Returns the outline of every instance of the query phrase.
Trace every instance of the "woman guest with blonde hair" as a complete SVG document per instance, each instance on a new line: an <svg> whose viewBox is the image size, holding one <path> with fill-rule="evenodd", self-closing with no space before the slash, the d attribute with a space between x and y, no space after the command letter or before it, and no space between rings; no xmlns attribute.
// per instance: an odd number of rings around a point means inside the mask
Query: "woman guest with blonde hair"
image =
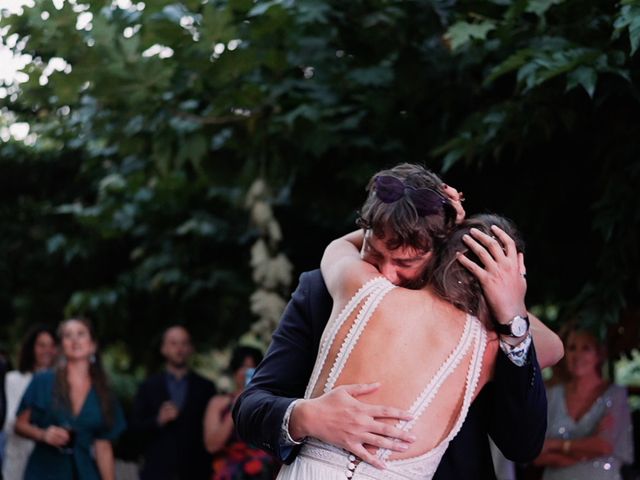
<svg viewBox="0 0 640 480"><path fill-rule="evenodd" d="M62 353L54 370L37 373L26 391L18 410L18 416L15 429L17 433L36 442L36 446L28 461L24 480L115 480L114 458L111 442L126 428L122 409L109 387L105 373L101 365L96 338L90 323L84 319L70 319L62 322L58 330Z"/></svg>
<svg viewBox="0 0 640 480"><path fill-rule="evenodd" d="M573 328L565 336L565 347L566 377L548 390L548 421L547 436L541 454L534 463L545 468L543 480L570 480L577 479L600 480L621 480L620 469L624 463L632 463L633 457L632 424L626 389L605 380L602 376L602 367L606 357L604 347L593 334L585 330Z"/></svg>

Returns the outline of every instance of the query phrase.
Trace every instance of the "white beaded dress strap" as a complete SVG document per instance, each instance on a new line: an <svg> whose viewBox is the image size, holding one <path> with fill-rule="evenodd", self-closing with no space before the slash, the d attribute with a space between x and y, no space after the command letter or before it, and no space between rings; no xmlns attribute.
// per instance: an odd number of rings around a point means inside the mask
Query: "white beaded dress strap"
<svg viewBox="0 0 640 480"><path fill-rule="evenodd" d="M344 340L327 378L324 388L325 393L333 389L352 351L360 337L373 313L386 294L396 287L385 278L380 287L372 292L363 305Z"/></svg>
<svg viewBox="0 0 640 480"><path fill-rule="evenodd" d="M402 430L407 431L411 430L419 418L431 403L445 381L455 370L460 362L471 346L476 335L471 319L467 317L464 329L459 341L456 346L450 353L424 389L411 406L409 412L414 418L409 421L402 420L397 422L396 427ZM379 458L386 459L393 451L381 448L375 453Z"/></svg>
<svg viewBox="0 0 640 480"><path fill-rule="evenodd" d="M447 442L457 435L466 417L477 387L482 369L483 360L487 342L487 334L485 328L477 318L473 317L474 325L476 332L476 341L474 346L474 350L467 374L465 395L463 400L463 404L457 420L446 439Z"/></svg>
<svg viewBox="0 0 640 480"><path fill-rule="evenodd" d="M364 298L370 295L388 281L383 277L376 277L363 284L361 287L353 296L334 320L327 325L322 337L317 359L305 393L305 398L309 398L315 387L322 370L325 364L331 346L338 331Z"/></svg>

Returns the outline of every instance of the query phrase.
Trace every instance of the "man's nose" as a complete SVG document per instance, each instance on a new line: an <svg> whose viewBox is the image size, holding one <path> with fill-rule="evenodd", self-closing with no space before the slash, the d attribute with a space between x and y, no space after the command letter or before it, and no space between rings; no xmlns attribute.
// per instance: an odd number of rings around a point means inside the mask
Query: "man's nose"
<svg viewBox="0 0 640 480"><path fill-rule="evenodd" d="M396 286L399 282L399 277L396 269L393 265L388 262L380 262L379 269L382 275L388 280Z"/></svg>

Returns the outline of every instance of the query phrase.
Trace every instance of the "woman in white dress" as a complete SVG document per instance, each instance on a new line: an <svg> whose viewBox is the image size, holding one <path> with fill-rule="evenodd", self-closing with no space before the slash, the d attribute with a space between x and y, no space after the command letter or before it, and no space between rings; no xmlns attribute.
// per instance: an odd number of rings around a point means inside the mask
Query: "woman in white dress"
<svg viewBox="0 0 640 480"><path fill-rule="evenodd" d="M512 238L514 232L510 224L495 216L482 216L466 221L451 234L446 242L431 237L431 248L415 251L415 256L431 255L428 285L418 291L394 286L372 265L362 260L355 242L356 234L351 234L330 243L321 262L323 277L334 302L332 314L323 335L314 369L304 399L313 398L344 384L380 383L379 388L359 400L401 409L407 412L407 418L394 426L415 435L412 442L399 446L350 453L316 439L308 438L293 463L282 468L278 479L334 480L347 478L364 479L431 479L448 444L459 430L472 400L490 378L498 347L498 336L492 330L487 308L478 281L464 267L471 268L468 257L459 260L456 251L466 253L466 233L485 246L494 261L508 260L520 272L522 304L514 305L516 315L525 315L524 294L526 287L523 258ZM410 185L385 177L375 179L372 189L382 203L407 210L418 222L425 214L443 218L447 201L440 192L418 185ZM361 460L369 452L386 465L383 470ZM396 230L375 235L392 243L398 239ZM404 193L388 196L383 190L388 184ZM487 256L470 243L470 247L479 254L482 263L489 263ZM492 227L499 222L508 232Z"/></svg>
<svg viewBox="0 0 640 480"><path fill-rule="evenodd" d="M24 392L29 384L35 371L51 368L57 352L55 332L50 328L42 325L37 325L29 330L23 342L19 353L18 370L7 373L5 380L5 387L7 402L7 410L6 419L3 430L6 436L5 454L2 466L3 480L22 480L27 461L34 446L34 442L16 434L14 430L17 409Z"/></svg>

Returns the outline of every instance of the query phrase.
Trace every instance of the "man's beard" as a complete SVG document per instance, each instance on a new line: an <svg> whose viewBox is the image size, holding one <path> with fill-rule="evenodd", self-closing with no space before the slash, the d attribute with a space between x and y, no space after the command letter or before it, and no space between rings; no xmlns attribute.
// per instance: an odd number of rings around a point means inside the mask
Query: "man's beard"
<svg viewBox="0 0 640 480"><path fill-rule="evenodd" d="M177 361L173 361L169 360L168 362L171 367L178 369L183 369L187 367L187 361L185 360Z"/></svg>

